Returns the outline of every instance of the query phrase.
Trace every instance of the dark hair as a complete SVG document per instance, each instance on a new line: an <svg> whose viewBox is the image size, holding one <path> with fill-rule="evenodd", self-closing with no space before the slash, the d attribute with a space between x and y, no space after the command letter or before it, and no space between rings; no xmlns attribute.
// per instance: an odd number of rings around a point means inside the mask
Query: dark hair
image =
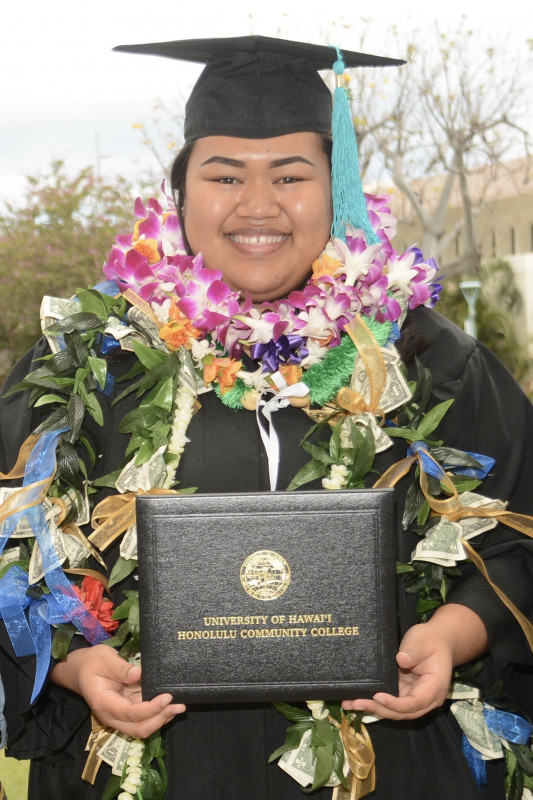
<svg viewBox="0 0 533 800"><path fill-rule="evenodd" d="M170 172L170 184L173 198L176 208L186 248L188 253L193 254L186 237L183 215L183 206L185 201L186 187L186 179L189 160L195 145L196 141L192 141L185 144L176 156L172 164ZM327 158L331 166L332 139L330 135L326 134L316 134L320 140L322 149Z"/></svg>

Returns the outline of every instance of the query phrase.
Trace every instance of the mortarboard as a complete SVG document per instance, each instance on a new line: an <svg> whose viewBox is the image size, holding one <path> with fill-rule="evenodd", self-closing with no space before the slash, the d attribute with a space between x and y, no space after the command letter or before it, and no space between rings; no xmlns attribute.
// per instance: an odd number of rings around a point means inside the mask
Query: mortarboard
<svg viewBox="0 0 533 800"><path fill-rule="evenodd" d="M405 63L401 60L342 50L334 47L254 35L228 38L195 39L116 46L115 51L153 55L206 64L185 106L184 138L188 142L208 136L219 135L243 138L267 138L304 131L333 135L332 186L334 209L333 235L343 238L345 225L364 229L369 243L378 241L368 221L364 197L360 183L357 149L352 123L347 90L342 85L344 67L372 67L395 66ZM333 69L338 76L332 121L332 100L330 92L319 73L323 69Z"/></svg>
<svg viewBox="0 0 533 800"><path fill-rule="evenodd" d="M224 135L245 138L268 138L293 132L310 131L321 133L331 133L331 94L317 70L331 69L337 57L335 48L323 45L317 45L261 36L246 36L230 38L182 40L147 44L120 45L113 50L132 53L158 55L169 58L206 64L186 104L184 134L186 142L211 135ZM347 51L342 52L345 67L399 65L403 61Z"/></svg>

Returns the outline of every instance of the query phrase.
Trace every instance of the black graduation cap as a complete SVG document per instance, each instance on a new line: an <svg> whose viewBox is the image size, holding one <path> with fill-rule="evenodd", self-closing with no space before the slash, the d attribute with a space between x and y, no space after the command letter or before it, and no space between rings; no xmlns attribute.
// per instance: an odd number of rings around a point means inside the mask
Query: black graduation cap
<svg viewBox="0 0 533 800"><path fill-rule="evenodd" d="M210 135L220 135L247 138L268 138L303 131L331 133L332 100L330 92L317 71L330 68L337 59L337 48L262 36L244 36L229 38L196 39L117 46L113 50L125 52L156 55L186 61L204 63L205 67L192 91L185 110L184 138L186 142ZM342 50L342 59L346 67L371 66L395 66L405 63L400 60Z"/></svg>

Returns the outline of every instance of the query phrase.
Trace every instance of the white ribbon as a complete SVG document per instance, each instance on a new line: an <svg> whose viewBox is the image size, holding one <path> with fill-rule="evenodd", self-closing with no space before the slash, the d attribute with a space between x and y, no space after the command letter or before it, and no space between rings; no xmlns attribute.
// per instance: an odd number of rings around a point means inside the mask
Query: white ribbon
<svg viewBox="0 0 533 800"><path fill-rule="evenodd" d="M278 393L266 400L266 396L271 394L271 390L267 390L260 395L256 410L256 418L268 461L270 490L275 491L277 486L280 451L279 440L272 421L272 413L289 405L291 397L305 398L309 393L309 388L302 382L288 386L278 371L272 377L277 386L281 387ZM268 429L261 424L260 411L268 423Z"/></svg>

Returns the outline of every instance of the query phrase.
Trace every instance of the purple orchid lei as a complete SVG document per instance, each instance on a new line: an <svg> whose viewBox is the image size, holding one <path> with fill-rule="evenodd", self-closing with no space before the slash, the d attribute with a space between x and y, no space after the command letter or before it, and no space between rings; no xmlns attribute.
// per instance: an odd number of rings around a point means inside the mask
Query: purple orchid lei
<svg viewBox="0 0 533 800"><path fill-rule="evenodd" d="M362 230L347 229L346 241L332 239L311 267L312 274L302 289L291 292L288 297L254 306L249 296L242 297L225 283L220 272L204 267L201 252L194 257L187 254L177 215L170 198L165 195L166 209L153 197L146 205L138 198L134 207L138 220L132 233L118 236L104 268L105 277L116 282L121 291L130 290L150 305L162 327L161 335L170 350L186 344L200 373L215 359L221 359L222 369L213 380L221 382L226 392L243 372L227 366L238 364L244 351L262 362L262 378L257 377L256 388L265 387L265 377L282 367L295 365L304 370L322 361L328 350L340 344L344 326L359 313L379 323L397 323L408 309L434 305L442 288L438 280L438 268L433 258L425 261L420 250L414 246L399 254L390 243L395 233L395 221L384 197L366 195L369 218L382 243L368 246Z"/></svg>

